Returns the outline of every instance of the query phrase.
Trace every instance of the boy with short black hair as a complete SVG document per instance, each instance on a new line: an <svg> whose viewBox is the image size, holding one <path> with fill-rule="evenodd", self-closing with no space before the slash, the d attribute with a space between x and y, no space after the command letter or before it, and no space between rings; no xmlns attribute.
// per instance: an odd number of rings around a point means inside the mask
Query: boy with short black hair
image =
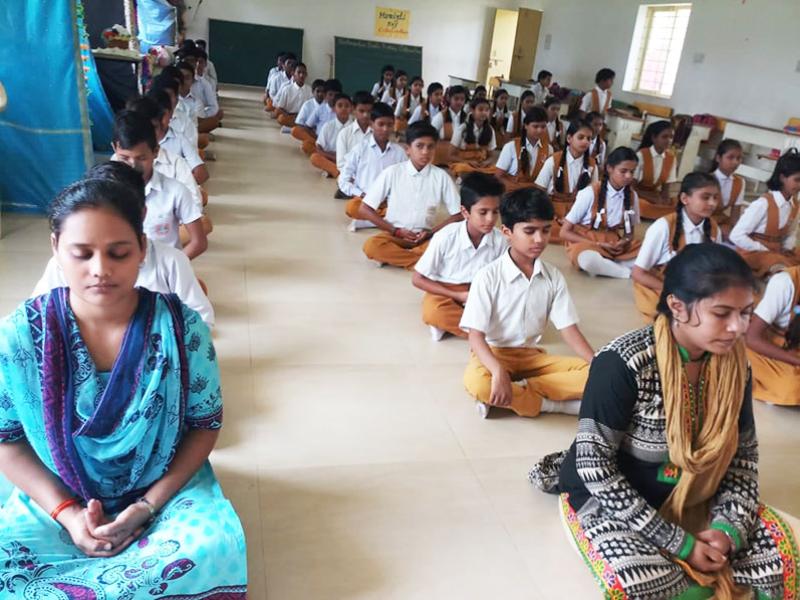
<svg viewBox="0 0 800 600"><path fill-rule="evenodd" d="M268 85L268 94L271 102L267 108L268 112L274 112L275 109L274 102L283 86L288 84L291 79L291 75L298 62L297 57L291 53L287 53L284 58L283 65L281 69L274 75Z"/></svg>
<svg viewBox="0 0 800 600"><path fill-rule="evenodd" d="M198 119L198 129L200 133L208 133L220 126L224 117L224 111L220 108L215 89L204 76L207 63L207 54L199 48L194 51L195 63L195 77L190 89Z"/></svg>
<svg viewBox="0 0 800 600"><path fill-rule="evenodd" d="M584 95L580 105L580 110L585 113L592 112L598 112L604 117L611 108L612 102L612 94L610 89L613 85L615 77L615 72L609 68L603 68L598 71L595 78L595 87Z"/></svg>
<svg viewBox="0 0 800 600"><path fill-rule="evenodd" d="M336 146L337 168L341 171L344 166L347 154L361 143L372 131L370 126L372 109L375 103L373 96L364 90L354 93L352 100L352 123L344 127L337 137Z"/></svg>
<svg viewBox="0 0 800 600"><path fill-rule="evenodd" d="M334 118L335 118L334 107L337 95L342 93L342 87L341 82L337 79L330 79L325 82L324 91L324 101L317 109L307 123L308 127L315 131L318 136L323 125Z"/></svg>
<svg viewBox="0 0 800 600"><path fill-rule="evenodd" d="M464 175L460 191L461 211L464 221L447 225L433 236L429 245L416 265L412 280L413 285L425 292L422 303L422 320L429 326L433 340L438 342L447 333L464 338L468 336L459 326L472 280L479 270L499 257L507 247L507 242L497 226L500 201L505 186L494 176L477 172Z"/></svg>
<svg viewBox="0 0 800 600"><path fill-rule="evenodd" d="M272 100L269 93L273 79L283 71L284 64L286 56L286 52L281 51L276 56L276 65L269 70L267 77L263 96L266 112L273 111Z"/></svg>
<svg viewBox="0 0 800 600"><path fill-rule="evenodd" d="M535 105L543 105L544 103L550 95L549 89L552 83L552 72L545 70L540 70L537 76L537 81L531 88L534 94Z"/></svg>
<svg viewBox="0 0 800 600"><path fill-rule="evenodd" d="M316 151L310 156L312 165L323 171L331 178L338 178L339 172L337 165L336 145L339 133L349 124L352 107L352 102L348 95L341 93L335 97L335 118L327 122L321 129L316 141Z"/></svg>
<svg viewBox="0 0 800 600"><path fill-rule="evenodd" d="M154 169L154 163L159 148L156 141L154 127L146 117L133 111L123 110L116 117L112 144L116 158L142 173L145 184L147 214L144 223L144 231L149 238L166 243L180 249L179 224L184 224L190 236L188 243L182 249L191 260L207 250L207 238L201 221L202 210L192 199L188 189L178 181L164 176Z"/></svg>
<svg viewBox="0 0 800 600"><path fill-rule="evenodd" d="M460 326L469 336L471 357L464 375L465 388L477 401L478 413L485 419L491 405L507 408L522 416L536 417L542 412L561 412L577 415L593 351L578 327L578 317L563 276L557 269L539 258L548 244L554 216L554 208L546 193L539 189L522 189L503 196L500 209L503 234L509 242L510 249L481 270L473 280ZM558 330L562 338L580 358L552 356L537 346L549 319Z"/></svg>
<svg viewBox="0 0 800 600"><path fill-rule="evenodd" d="M275 114L278 121L283 127L283 132L289 133L294 125L296 117L304 103L312 97L312 89L305 83L307 75L307 69L305 63L298 63L293 70L291 82L283 87L274 100Z"/></svg>
<svg viewBox="0 0 800 600"><path fill-rule="evenodd" d="M352 199L346 205L345 212L353 221L350 227L351 231L364 227L372 227L372 223L360 221L359 212L362 199L370 187L384 169L394 164L407 160L406 153L402 146L389 142L394 130L395 116L391 106L378 102L373 105L370 117L370 125L372 132L357 146L347 154L344 166L340 171L338 182L339 190ZM385 208L379 208L379 214L385 214Z"/></svg>
<svg viewBox="0 0 800 600"><path fill-rule="evenodd" d="M295 123L291 131L291 136L301 142L304 153L310 156L313 152L315 148L316 132L312 129L308 127L307 123L324 101L325 94L324 89L325 81L321 79L315 79L311 86L312 96L302 106L295 119Z"/></svg>
<svg viewBox="0 0 800 600"><path fill-rule="evenodd" d="M432 164L438 139L438 131L428 123L418 122L408 127L406 134L409 160L385 168L370 187L359 208L358 218L371 222L382 231L365 241L363 249L368 258L383 264L412 269L427 247L431 236L444 227L462 219L457 187L447 172ZM450 216L440 224L435 223L437 214L443 206ZM385 217L379 214L378 210L385 202L387 206Z"/></svg>

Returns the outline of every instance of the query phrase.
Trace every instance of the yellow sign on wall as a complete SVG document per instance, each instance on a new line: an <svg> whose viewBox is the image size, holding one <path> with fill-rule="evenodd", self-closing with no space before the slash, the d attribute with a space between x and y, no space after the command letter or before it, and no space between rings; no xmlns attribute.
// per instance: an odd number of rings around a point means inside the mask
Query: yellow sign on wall
<svg viewBox="0 0 800 600"><path fill-rule="evenodd" d="M401 38L408 38L409 34L410 18L410 10L381 7L376 7L375 35L380 37Z"/></svg>

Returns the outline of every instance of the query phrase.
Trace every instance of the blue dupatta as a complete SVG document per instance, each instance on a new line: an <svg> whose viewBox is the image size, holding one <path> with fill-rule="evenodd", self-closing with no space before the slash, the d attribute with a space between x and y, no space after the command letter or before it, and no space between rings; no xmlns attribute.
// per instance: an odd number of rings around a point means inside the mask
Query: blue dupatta
<svg viewBox="0 0 800 600"><path fill-rule="evenodd" d="M144 289L139 289L139 304L124 336L120 352L106 381L96 371L68 302L68 289L60 288L26 303L26 311L41 388L41 407L36 415L25 415L19 407L20 421L43 419L44 441L28 435L29 441L42 459L76 495L85 500L96 498L102 501L110 513L119 510L137 498L165 472L182 435L189 383L182 308L177 296L156 294Z"/></svg>

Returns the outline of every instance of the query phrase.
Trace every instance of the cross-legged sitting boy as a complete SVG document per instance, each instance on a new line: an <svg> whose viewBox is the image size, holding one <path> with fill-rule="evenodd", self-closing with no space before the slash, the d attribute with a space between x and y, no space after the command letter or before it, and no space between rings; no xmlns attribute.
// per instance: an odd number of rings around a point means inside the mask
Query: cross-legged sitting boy
<svg viewBox="0 0 800 600"><path fill-rule="evenodd" d="M339 174L336 151L338 135L349 123L352 109L351 98L345 94L337 94L334 107L335 118L325 123L320 131L316 141L316 150L310 157L312 165L326 173L330 178L338 178Z"/></svg>
<svg viewBox="0 0 800 600"><path fill-rule="evenodd" d="M509 409L522 416L536 417L542 412L560 412L577 415L593 351L578 327L578 316L561 271L539 258L548 245L555 210L546 193L539 189L522 189L503 196L500 207L502 230L511 247L499 258L479 271L472 283L460 325L468 334L472 354L464 375L465 388L476 400L479 414L485 418L491 405ZM558 330L562 338L580 358L552 356L537 346L549 319Z"/></svg>
<svg viewBox="0 0 800 600"><path fill-rule="evenodd" d="M507 242L497 226L500 200L504 190L503 184L494 176L477 172L464 175L460 192L461 208L464 222L452 223L443 228L433 236L429 245L416 265L411 282L425 293L422 303L422 319L430 328L432 338L437 342L447 333L464 338L468 336L459 326L471 283L479 270L499 257L507 248Z"/></svg>
<svg viewBox="0 0 800 600"><path fill-rule="evenodd" d="M312 96L303 103L295 119L291 132L292 137L304 143L310 139L312 143L316 138L316 132L307 126L308 121L324 101L324 87L325 81L321 79L317 79L312 82L311 88L312 92Z"/></svg>
<svg viewBox="0 0 800 600"><path fill-rule="evenodd" d="M296 117L304 103L312 97L312 89L305 83L307 75L307 69L305 64L301 62L296 65L292 74L292 78L290 83L282 87L274 101L275 110L275 114L278 121L283 127L285 132L289 133L294 125Z"/></svg>
<svg viewBox="0 0 800 600"><path fill-rule="evenodd" d="M344 166L340 171L338 182L339 190L352 199L346 204L345 213L353 220L351 231L361 227L372 227L371 222L360 221L359 212L363 196L385 168L408 159L403 147L389 141L394 129L394 110L388 105L380 102L373 105L370 117L371 134L365 137L361 144L350 151L346 157ZM385 215L385 209L381 208L378 214Z"/></svg>
<svg viewBox="0 0 800 600"><path fill-rule="evenodd" d="M336 167L340 173L344 168L347 155L364 141L372 132L371 125L371 114L375 101L371 94L365 91L358 91L353 95L352 102L353 106L352 113L353 119L351 123L344 127L336 137ZM337 199L349 199L350 197L337 187L337 191L333 197Z"/></svg>
<svg viewBox="0 0 800 600"><path fill-rule="evenodd" d="M452 179L447 172L432 164L438 139L438 131L428 123L418 122L408 127L406 134L409 160L385 168L370 187L359 208L359 218L369 221L383 231L366 240L363 248L367 257L380 263L408 269L412 269L427 247L432 235L449 224L462 220L458 191ZM436 225L438 212L443 207L450 216ZM386 216L382 217L377 211L385 201L387 205Z"/></svg>

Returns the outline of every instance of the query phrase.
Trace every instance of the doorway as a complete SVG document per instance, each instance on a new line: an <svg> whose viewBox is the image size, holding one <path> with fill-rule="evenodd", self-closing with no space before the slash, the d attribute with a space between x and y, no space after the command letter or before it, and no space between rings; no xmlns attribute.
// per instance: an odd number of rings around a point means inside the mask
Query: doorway
<svg viewBox="0 0 800 600"><path fill-rule="evenodd" d="M494 26L486 79L487 85L495 87L499 80L521 84L527 84L532 76L543 12L541 11L521 8L517 10L496 9Z"/></svg>

